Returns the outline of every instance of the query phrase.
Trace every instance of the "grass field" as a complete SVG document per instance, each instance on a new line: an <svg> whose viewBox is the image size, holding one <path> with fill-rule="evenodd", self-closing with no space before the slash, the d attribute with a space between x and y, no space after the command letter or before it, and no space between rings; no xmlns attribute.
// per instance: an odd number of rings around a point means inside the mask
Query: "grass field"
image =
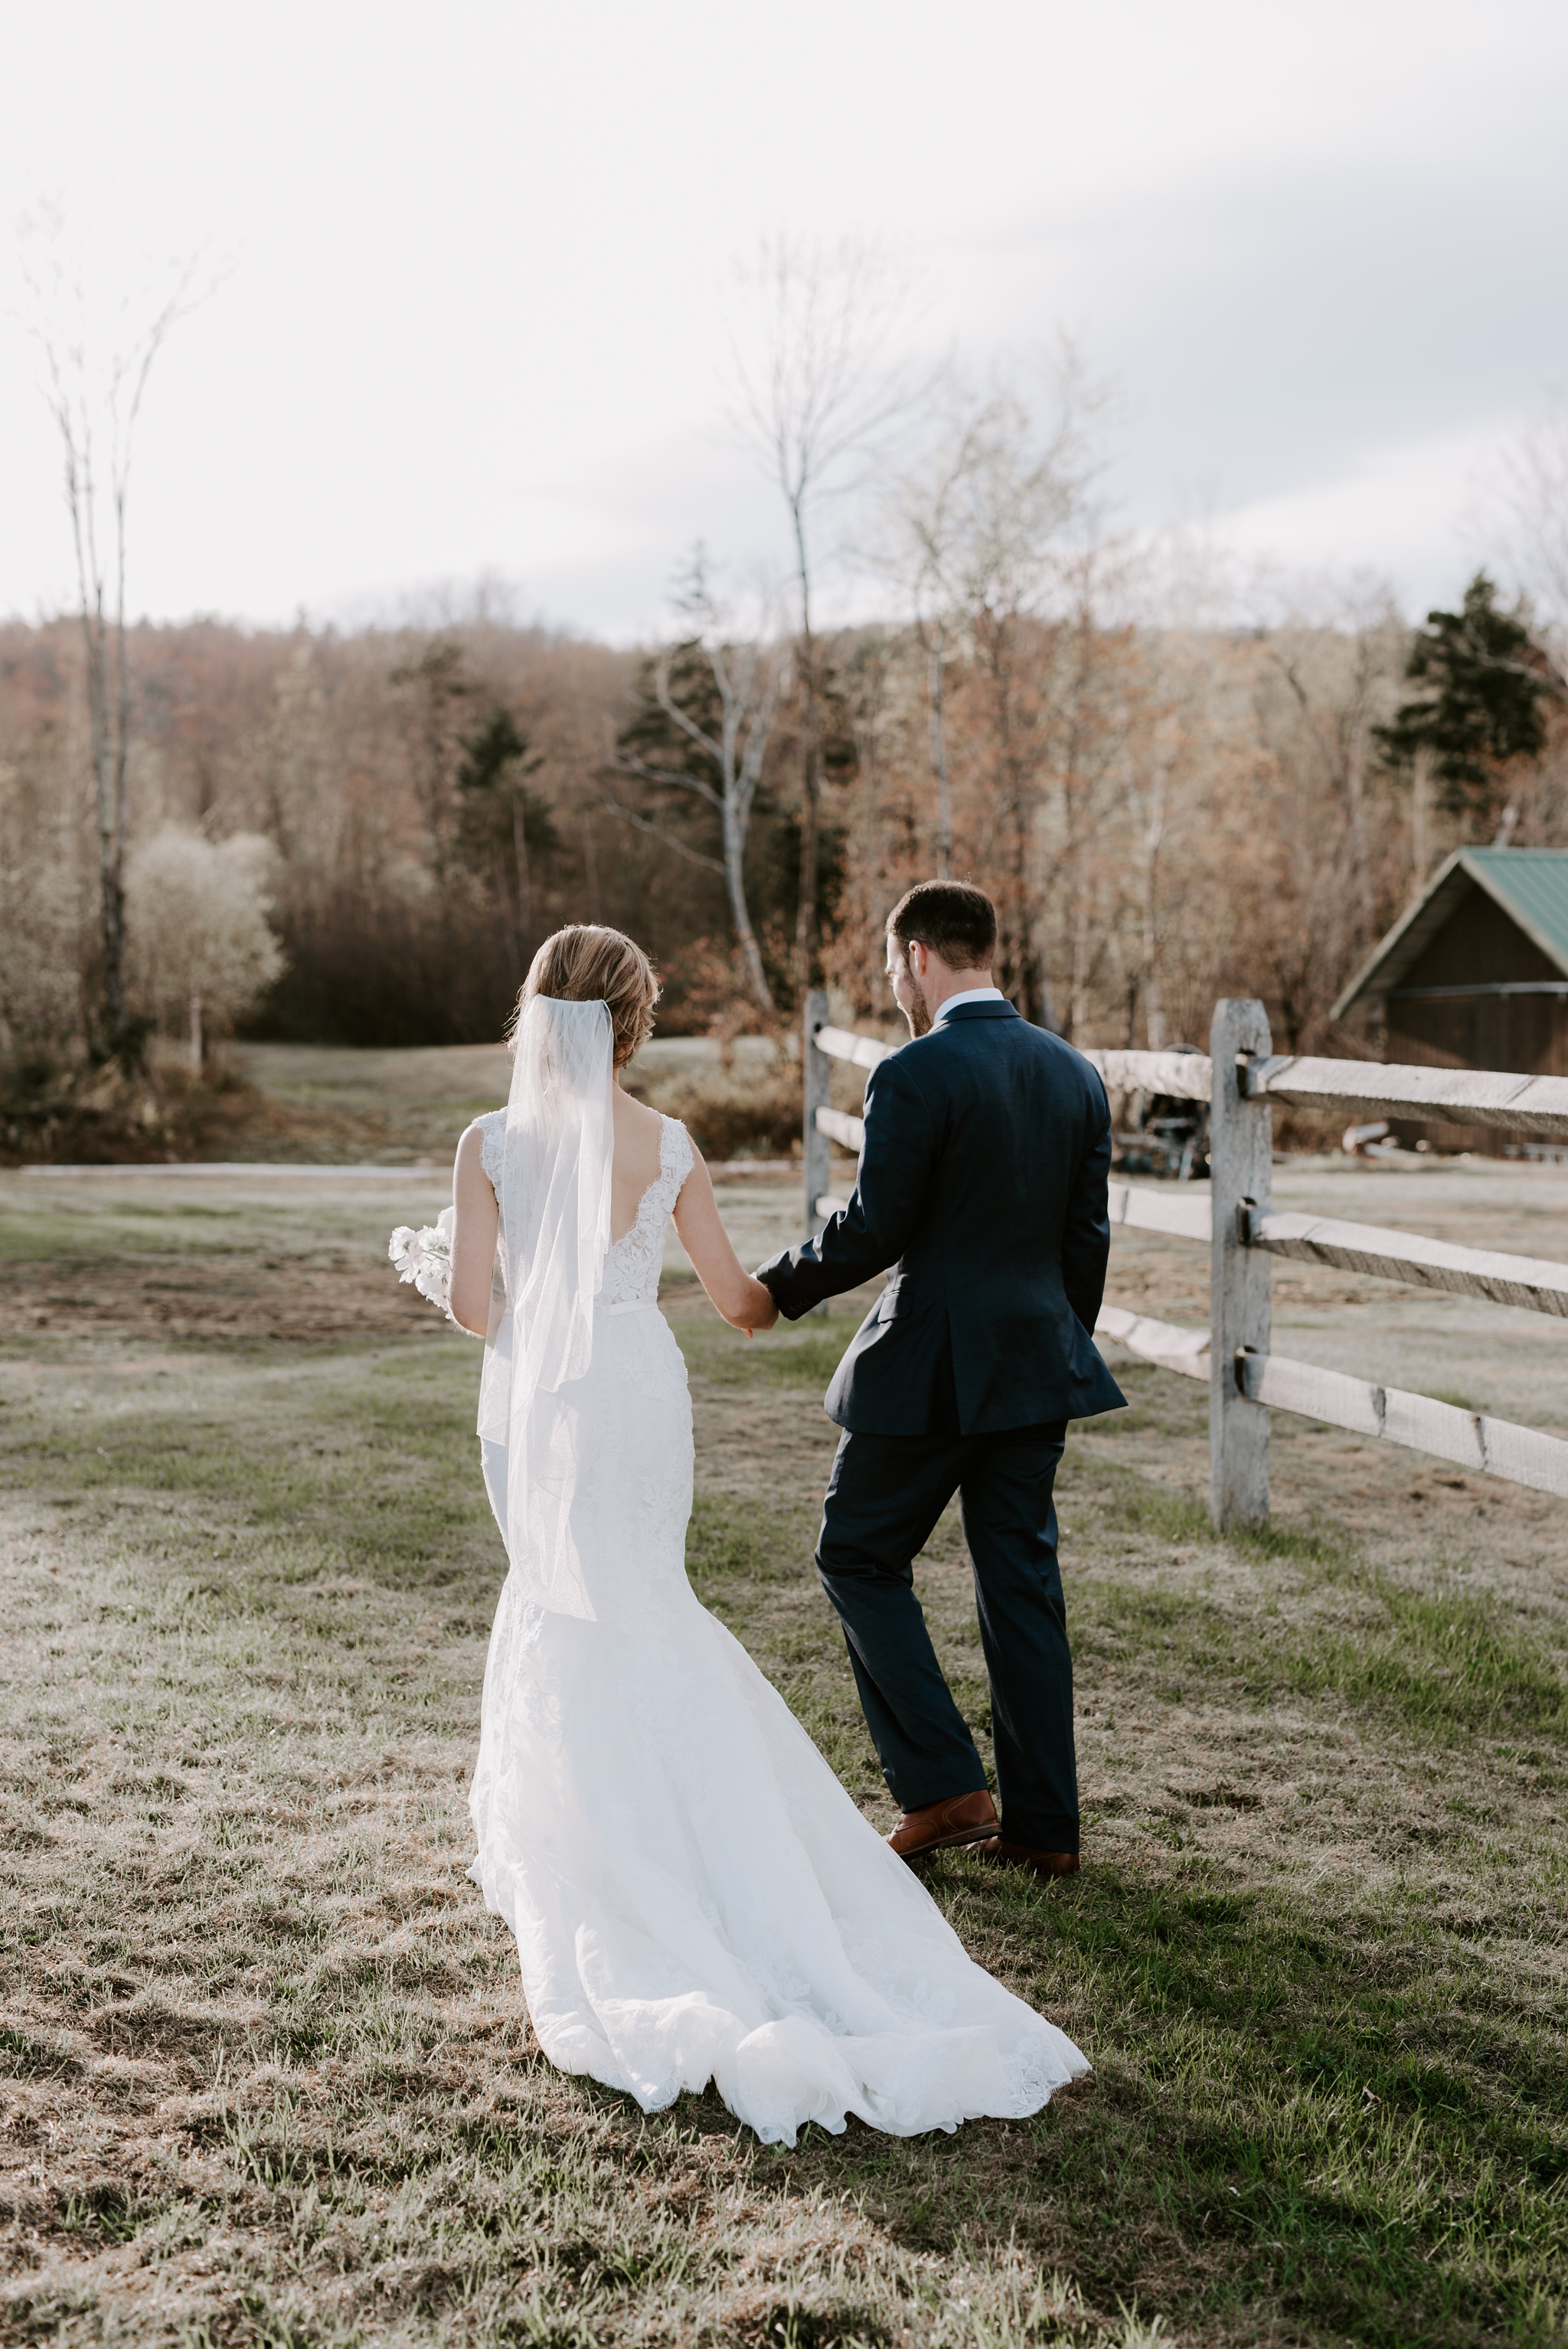
<svg viewBox="0 0 1568 2349"><path fill-rule="evenodd" d="M187 1102L180 1155L203 1161L407 1164L417 1160L449 1167L457 1139L470 1119L507 1100L511 1061L503 1044L391 1050L232 1041L222 1048L220 1064L227 1080ZM628 1080L646 1100L693 1123L711 1157L787 1154L799 1129L798 1084L777 1044L764 1038L740 1037L727 1047L711 1039L659 1036L644 1047Z"/></svg>
<svg viewBox="0 0 1568 2349"><path fill-rule="evenodd" d="M473 1456L476 1349L439 1334L379 1265L387 1227L436 1204L395 1185L171 1191L96 1177L78 1192L14 1178L0 1186L7 1306L0 1342L0 1560L7 1619L0 1743L0 2210L7 2257L0 2338L16 2342L315 2344L375 2343L833 2344L1554 2343L1568 2339L1567 1547L1558 1504L1300 1423L1277 1423L1275 1527L1259 1538L1216 1542L1203 1513L1203 1394L1180 1380L1125 1368L1131 1411L1074 1433L1060 1489L1086 1806L1085 1873L1048 1889L951 1859L929 1881L973 1951L1083 2044L1096 2072L1036 2119L901 2144L860 2128L763 2150L708 2096L656 2116L547 2067L530 2040L512 1947L469 1883L467 1799L483 1650L502 1564ZM747 1346L676 1278L668 1309L691 1365L699 1441L693 1580L761 1661L874 1818L890 1816L810 1550L832 1439L818 1402L850 1314ZM923 1597L960 1696L984 1731L985 1690L960 1542L947 1523L921 1569ZM759 1190L732 1203L758 1233L770 1210Z"/></svg>

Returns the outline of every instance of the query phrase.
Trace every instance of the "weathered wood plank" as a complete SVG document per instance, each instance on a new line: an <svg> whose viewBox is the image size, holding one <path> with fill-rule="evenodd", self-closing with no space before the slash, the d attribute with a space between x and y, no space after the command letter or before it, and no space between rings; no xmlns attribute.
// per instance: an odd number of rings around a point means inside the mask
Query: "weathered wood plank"
<svg viewBox="0 0 1568 2349"><path fill-rule="evenodd" d="M864 1123L860 1117L825 1106L816 1108L815 1122L818 1133L830 1137L858 1154L864 1144ZM828 1168L824 1162L822 1172L824 1178Z"/></svg>
<svg viewBox="0 0 1568 2349"><path fill-rule="evenodd" d="M1254 1098L1240 1082L1242 1057L1268 1055L1271 1039L1264 1006L1253 999L1223 999L1215 1006L1210 1042L1213 1081L1210 1123L1211 1289L1211 1516L1217 1529L1264 1524L1268 1516L1269 1414L1239 1388L1233 1365L1243 1349L1266 1355L1270 1342L1270 1267L1267 1256L1243 1245L1241 1210L1266 1215L1272 1200L1272 1111L1266 1100Z"/></svg>
<svg viewBox="0 0 1568 2349"><path fill-rule="evenodd" d="M1467 1295L1568 1319L1568 1265L1465 1247L1392 1228L1285 1211L1247 1216L1247 1244L1277 1257L1305 1261L1450 1294ZM1212 1210L1208 1197L1111 1182L1109 1187L1109 1216L1112 1228L1141 1229L1206 1244L1211 1239Z"/></svg>
<svg viewBox="0 0 1568 2349"><path fill-rule="evenodd" d="M847 1208L849 1200L830 1194L824 1194L817 1199L815 1204L817 1212L824 1220Z"/></svg>
<svg viewBox="0 0 1568 2349"><path fill-rule="evenodd" d="M1108 1186L1109 1220L1114 1226L1149 1230L1207 1244L1211 1236L1211 1210L1207 1196L1185 1191L1179 1196L1114 1182ZM864 1143L864 1121L849 1113L821 1106L815 1114L818 1130L858 1154Z"/></svg>
<svg viewBox="0 0 1568 2349"><path fill-rule="evenodd" d="M1248 1243L1274 1256L1312 1262L1436 1290L1472 1296L1561 1317L1568 1317L1568 1265L1460 1246L1422 1236L1350 1221L1275 1211L1248 1219Z"/></svg>
<svg viewBox="0 0 1568 2349"><path fill-rule="evenodd" d="M1239 1369L1248 1397L1269 1407L1286 1409L1361 1434L1377 1437L1532 1488L1568 1497L1568 1441L1405 1391L1377 1385L1275 1356L1246 1355Z"/></svg>
<svg viewBox="0 0 1568 2349"><path fill-rule="evenodd" d="M1209 1332L1168 1324L1115 1306L1102 1306L1097 1319L1095 1335L1107 1337L1160 1366L1206 1382L1210 1377Z"/></svg>
<svg viewBox="0 0 1568 2349"><path fill-rule="evenodd" d="M1248 1091L1293 1105L1463 1123L1522 1132L1545 1139L1568 1139L1568 1078L1301 1056L1270 1056L1252 1062ZM1090 1049L1084 1053L1110 1091L1160 1093L1175 1098L1209 1101L1212 1091L1212 1061L1199 1054ZM819 1049L869 1070L893 1049L850 1031L825 1027L818 1035Z"/></svg>
<svg viewBox="0 0 1568 2349"><path fill-rule="evenodd" d="M1342 1110L1382 1116L1422 1117L1521 1132L1546 1139L1568 1139L1568 1078L1320 1058L1274 1056L1253 1062L1248 1075L1251 1093L1298 1106Z"/></svg>
<svg viewBox="0 0 1568 2349"><path fill-rule="evenodd" d="M1377 1398L1382 1392L1359 1379L1274 1355L1247 1353L1232 1369L1243 1390L1255 1402L1295 1412L1367 1436L1381 1436L1385 1431Z"/></svg>
<svg viewBox="0 0 1568 2349"><path fill-rule="evenodd" d="M830 1057L870 1070L876 1067L897 1049L854 1031L842 1030L831 1026L825 1025L817 1031L817 1048Z"/></svg>
<svg viewBox="0 0 1568 2349"><path fill-rule="evenodd" d="M1100 1075L1108 1092L1126 1093L1138 1091L1187 1100L1210 1101L1212 1090L1212 1064L1209 1057L1199 1054L1090 1049L1082 1053Z"/></svg>
<svg viewBox="0 0 1568 2349"><path fill-rule="evenodd" d="M1266 1409L1290 1411L1363 1436L1387 1441L1502 1479L1568 1498L1568 1441L1416 1394L1271 1354L1244 1354L1237 1369L1249 1401ZM1108 1305L1100 1310L1095 1331L1163 1368L1203 1380L1210 1372L1210 1333L1162 1322Z"/></svg>
<svg viewBox="0 0 1568 2349"><path fill-rule="evenodd" d="M1088 1049L1082 1054L1097 1070L1109 1091L1141 1091L1206 1102L1210 1097L1211 1064L1206 1055ZM831 1057L871 1070L898 1049L852 1030L844 1030L830 1025L818 1030L817 1048Z"/></svg>
<svg viewBox="0 0 1568 2349"><path fill-rule="evenodd" d="M820 1046L827 1019L828 999L825 990L814 989L808 992L802 1022L803 1101L803 1146L805 1193L805 1236L809 1237L816 1222L812 1206L819 1193L827 1187L830 1164L827 1133L820 1122L829 1095L830 1063Z"/></svg>
<svg viewBox="0 0 1568 2349"><path fill-rule="evenodd" d="M1208 1195L1183 1185L1180 1191L1137 1187L1113 1181L1108 1185L1109 1216L1112 1227L1149 1230L1208 1245L1212 1236L1212 1212Z"/></svg>

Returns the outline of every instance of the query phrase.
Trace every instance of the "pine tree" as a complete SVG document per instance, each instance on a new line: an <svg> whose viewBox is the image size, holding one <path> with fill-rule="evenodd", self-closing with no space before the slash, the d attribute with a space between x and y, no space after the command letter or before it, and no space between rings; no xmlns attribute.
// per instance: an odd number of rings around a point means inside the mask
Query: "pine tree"
<svg viewBox="0 0 1568 2349"><path fill-rule="evenodd" d="M529 740L519 730L511 711L498 703L479 731L463 739L456 780L458 802L457 853L464 864L492 882L521 963L525 962L531 942L533 861L548 859L560 850L559 837L547 803L526 789L526 780L544 763L541 756L531 756Z"/></svg>
<svg viewBox="0 0 1568 2349"><path fill-rule="evenodd" d="M1482 571L1469 584L1460 613L1434 610L1415 636L1406 667L1407 696L1391 725L1376 730L1384 758L1394 768L1407 768L1422 750L1431 754L1433 772L1449 812L1493 819L1508 793L1507 771L1515 761L1537 759L1546 741L1545 704L1563 693L1563 680L1532 635L1522 613L1500 609L1493 582Z"/></svg>

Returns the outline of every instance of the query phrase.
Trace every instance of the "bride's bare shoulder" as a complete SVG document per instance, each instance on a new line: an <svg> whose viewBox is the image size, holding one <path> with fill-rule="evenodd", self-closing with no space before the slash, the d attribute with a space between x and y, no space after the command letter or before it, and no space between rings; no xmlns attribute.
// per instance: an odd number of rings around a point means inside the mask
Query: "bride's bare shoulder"
<svg viewBox="0 0 1568 2349"><path fill-rule="evenodd" d="M648 1109L648 1102L639 1102L634 1092L623 1092L618 1084L615 1090L615 1121L626 1120L626 1130L635 1133L640 1130L654 1135L665 1122L655 1109Z"/></svg>
<svg viewBox="0 0 1568 2349"><path fill-rule="evenodd" d="M644 1186L656 1177L660 1163L664 1121L657 1112L617 1088L614 1103L614 1127L617 1171L634 1174Z"/></svg>
<svg viewBox="0 0 1568 2349"><path fill-rule="evenodd" d="M614 1095L614 1112L617 1130L631 1134L646 1134L657 1139L662 1129L663 1120L660 1113L631 1094L617 1089Z"/></svg>

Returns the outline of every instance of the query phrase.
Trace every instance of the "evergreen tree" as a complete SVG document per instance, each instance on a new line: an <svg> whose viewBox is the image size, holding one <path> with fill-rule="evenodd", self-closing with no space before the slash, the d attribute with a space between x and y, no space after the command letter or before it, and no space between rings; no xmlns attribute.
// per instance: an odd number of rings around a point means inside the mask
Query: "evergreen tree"
<svg viewBox="0 0 1568 2349"><path fill-rule="evenodd" d="M454 762L462 745L458 725L476 688L466 671L463 648L458 642L438 637L426 643L417 660L402 663L390 671L390 683L412 693L416 713L410 741L416 789L431 840L433 867L439 878L447 857Z"/></svg>
<svg viewBox="0 0 1568 2349"><path fill-rule="evenodd" d="M1431 753L1433 771L1449 811L1492 818L1507 792L1506 771L1516 761L1538 758L1546 741L1545 703L1563 691L1563 679L1532 637L1522 614L1499 608L1495 585L1483 571L1470 582L1460 613L1433 610L1414 638L1405 671L1409 691L1391 725L1377 730L1384 758L1394 768L1408 767L1420 750Z"/></svg>
<svg viewBox="0 0 1568 2349"><path fill-rule="evenodd" d="M462 740L462 758L457 771L459 856L469 869L488 878L495 888L520 962L525 960L531 942L532 885L536 864L558 853L561 843L547 802L526 789L526 780L542 765L508 709L498 704L479 731Z"/></svg>

